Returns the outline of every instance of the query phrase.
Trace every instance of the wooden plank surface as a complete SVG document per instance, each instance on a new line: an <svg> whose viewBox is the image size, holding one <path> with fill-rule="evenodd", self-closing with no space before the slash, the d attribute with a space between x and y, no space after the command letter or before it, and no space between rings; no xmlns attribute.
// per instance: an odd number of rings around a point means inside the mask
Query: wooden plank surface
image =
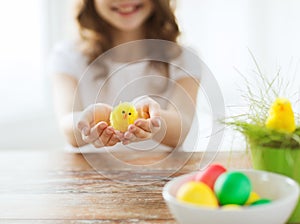
<svg viewBox="0 0 300 224"><path fill-rule="evenodd" d="M117 152L114 156L122 159L121 163L109 163L111 156L106 153L100 153L85 155L59 152L4 151L0 152L0 223L7 223L140 223L176 223L167 209L162 197L162 187L173 177L197 170L200 163L218 162L229 168L250 168L249 156L243 152L228 152L204 154L200 153L134 152Z"/></svg>

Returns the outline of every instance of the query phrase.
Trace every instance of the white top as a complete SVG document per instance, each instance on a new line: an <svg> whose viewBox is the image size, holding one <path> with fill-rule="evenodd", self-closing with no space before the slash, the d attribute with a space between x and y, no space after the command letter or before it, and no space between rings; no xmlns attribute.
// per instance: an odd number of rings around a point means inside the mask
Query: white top
<svg viewBox="0 0 300 224"><path fill-rule="evenodd" d="M186 77L192 76L183 70L187 70L192 74L195 79L200 80L201 71L205 71L198 62L193 64L194 60L190 58L192 54L185 54L185 52L172 60L169 66L169 77L162 76L156 69L149 69L149 61L143 61L127 64L114 62L106 58L99 60L88 67L87 59L76 47L75 42L64 42L57 45L54 50L51 58L50 69L50 74L67 74L77 79L79 87L79 96L84 107L97 102L101 102L115 106L121 101L132 101L134 98L145 95L149 95L160 103L163 109L168 103L177 80ZM197 111L191 130L182 147L189 151L202 151L206 149L212 129L212 124L213 118L211 112L211 106L204 89L200 88L198 99L199 105ZM150 141L131 144L125 147L137 149L154 149L158 146L158 142ZM93 146L87 146L80 149L82 151L93 151ZM115 146L105 148L110 148L115 149L120 148L120 143ZM107 69L103 69L103 63ZM165 149L171 149L167 147L163 147ZM71 150L76 151L73 147ZM160 144L158 148L162 148Z"/></svg>

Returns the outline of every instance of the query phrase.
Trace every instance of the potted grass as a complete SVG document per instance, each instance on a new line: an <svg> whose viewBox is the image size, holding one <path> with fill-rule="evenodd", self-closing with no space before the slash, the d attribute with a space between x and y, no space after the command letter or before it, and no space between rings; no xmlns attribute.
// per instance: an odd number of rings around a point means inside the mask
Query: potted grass
<svg viewBox="0 0 300 224"><path fill-rule="evenodd" d="M298 115L293 112L293 103L287 98L281 97L287 92L289 84L280 75L279 71L273 80L268 80L261 71L254 57L250 52L252 58L256 65L256 69L255 74L257 78L255 83L251 83L248 79L243 76L246 82L247 90L242 93L243 97L247 102L249 108L247 113L226 119L226 123L244 135L247 143L247 147L251 154L252 164L254 169L264 170L281 174L288 176L294 179L300 184L300 126L296 122L300 120ZM300 223L300 201L298 204L288 223Z"/></svg>

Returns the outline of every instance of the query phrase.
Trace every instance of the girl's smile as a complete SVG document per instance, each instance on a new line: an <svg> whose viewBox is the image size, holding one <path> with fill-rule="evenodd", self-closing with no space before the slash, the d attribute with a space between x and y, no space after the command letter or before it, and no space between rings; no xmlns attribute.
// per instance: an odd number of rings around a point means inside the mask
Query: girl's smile
<svg viewBox="0 0 300 224"><path fill-rule="evenodd" d="M111 9L113 12L125 17L130 16L136 13L142 9L144 5L142 4L144 3L134 2L129 2L127 3L122 3L116 4L115 2L111 8Z"/></svg>
<svg viewBox="0 0 300 224"><path fill-rule="evenodd" d="M97 13L107 22L111 25L116 29L120 31L137 31L141 29L144 23L149 17L153 11L153 5L152 0L94 0Z"/></svg>

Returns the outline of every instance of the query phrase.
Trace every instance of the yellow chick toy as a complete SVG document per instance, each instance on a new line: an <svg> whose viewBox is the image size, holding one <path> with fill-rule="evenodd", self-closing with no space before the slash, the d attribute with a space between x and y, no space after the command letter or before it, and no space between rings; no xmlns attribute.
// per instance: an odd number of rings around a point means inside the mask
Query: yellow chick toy
<svg viewBox="0 0 300 224"><path fill-rule="evenodd" d="M280 132L291 133L295 131L296 127L294 115L291 104L289 100L284 98L277 98L273 103L269 111L269 116L266 121L266 127L270 129L276 130Z"/></svg>
<svg viewBox="0 0 300 224"><path fill-rule="evenodd" d="M133 104L126 102L122 102L124 103L121 103L117 106L114 109L111 113L110 116L110 121L111 125L113 128L122 132L126 132L128 128L129 125L134 123L134 122L138 117L138 113Z"/></svg>

